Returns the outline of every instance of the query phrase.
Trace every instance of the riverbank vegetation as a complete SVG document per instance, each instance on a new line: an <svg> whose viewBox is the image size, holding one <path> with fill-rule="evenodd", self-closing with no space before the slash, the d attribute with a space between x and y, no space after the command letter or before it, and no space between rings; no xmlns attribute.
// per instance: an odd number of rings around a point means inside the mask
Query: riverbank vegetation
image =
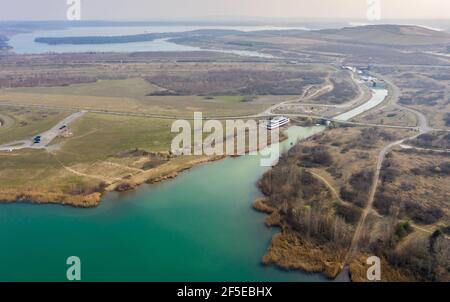
<svg viewBox="0 0 450 302"><path fill-rule="evenodd" d="M405 130L384 130L369 128L337 128L318 135L293 147L271 171L267 172L258 183L266 198L255 202L255 208L269 214L267 226L281 226L281 232L275 235L263 261L267 264L275 264L288 269L300 269L312 272L322 272L334 279L341 270L357 224L366 205L373 182L374 171L380 150L389 143L412 134ZM438 163L433 155L419 157L412 153L396 151L386 159L382 168L381 181L375 200L374 208L369 213L359 244L359 251L350 263L350 273L354 281L365 281L365 255L378 255L383 261L383 281L427 280L432 281L448 280L449 242L444 232L449 224L448 216L449 184L447 157L442 154Z"/></svg>

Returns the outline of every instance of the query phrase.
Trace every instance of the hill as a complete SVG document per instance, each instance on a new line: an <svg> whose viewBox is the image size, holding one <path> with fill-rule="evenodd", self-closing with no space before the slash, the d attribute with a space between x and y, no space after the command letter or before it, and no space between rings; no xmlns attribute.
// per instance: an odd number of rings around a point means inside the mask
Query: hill
<svg viewBox="0 0 450 302"><path fill-rule="evenodd" d="M368 44L390 45L397 46L423 45L438 44L445 44L450 43L450 34L418 26L398 25L366 25L368 26L351 27L347 27L340 29L331 29L319 30L308 33L307 34L314 37L322 39L344 42L354 42Z"/></svg>

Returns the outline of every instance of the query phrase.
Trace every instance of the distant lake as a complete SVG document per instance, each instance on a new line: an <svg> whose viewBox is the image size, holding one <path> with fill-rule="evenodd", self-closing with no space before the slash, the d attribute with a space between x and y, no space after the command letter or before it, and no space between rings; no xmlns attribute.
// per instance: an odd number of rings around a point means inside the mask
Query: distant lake
<svg viewBox="0 0 450 302"><path fill-rule="evenodd" d="M148 33L176 33L204 29L220 29L246 31L301 29L306 30L306 28L298 27L247 26L129 26L125 27L77 27L58 30L48 30L19 34L14 36L10 39L9 44L17 54L23 54L62 53L101 52L144 52L151 51L158 52L162 51L173 52L198 51L215 51L240 55L245 56L272 58L272 55L251 51L229 50L211 50L177 44L169 42L165 39L161 39L152 41L121 44L104 44L82 45L50 45L34 42L35 38L40 37L59 37L82 36L111 36L132 35Z"/></svg>

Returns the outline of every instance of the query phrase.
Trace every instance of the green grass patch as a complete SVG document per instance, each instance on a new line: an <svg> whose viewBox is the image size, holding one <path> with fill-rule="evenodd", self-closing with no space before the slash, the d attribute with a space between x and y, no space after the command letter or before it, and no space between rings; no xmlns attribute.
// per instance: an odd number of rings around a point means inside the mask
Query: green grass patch
<svg viewBox="0 0 450 302"><path fill-rule="evenodd" d="M7 110L3 109L0 113L3 115L7 115L13 121L8 127L4 128L0 127L0 144L10 143L11 142L30 138L35 135L39 134L50 129L59 122L69 115L71 113L65 112L46 111L29 109L14 109Z"/></svg>
<svg viewBox="0 0 450 302"><path fill-rule="evenodd" d="M74 164L79 163L94 162L98 160L104 160L109 157L114 156L119 152L136 148L152 151L168 151L174 134L170 133L172 121L166 120L129 117L115 116L96 114L87 114L72 124L70 128L73 133L73 137L61 140L62 145L60 149L57 153L58 158L65 164Z"/></svg>

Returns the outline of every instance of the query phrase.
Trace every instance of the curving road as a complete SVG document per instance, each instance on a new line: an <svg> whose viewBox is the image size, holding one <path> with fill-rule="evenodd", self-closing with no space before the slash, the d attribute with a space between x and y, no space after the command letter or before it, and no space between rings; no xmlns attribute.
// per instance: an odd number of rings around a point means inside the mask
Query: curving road
<svg viewBox="0 0 450 302"><path fill-rule="evenodd" d="M26 148L37 149L46 149L50 142L65 131L69 125L79 118L83 116L87 111L81 111L70 115L63 120L58 123L49 130L38 135L42 137L39 143L34 142L33 138L11 142L11 143L0 145L0 151L10 151L22 149Z"/></svg>

